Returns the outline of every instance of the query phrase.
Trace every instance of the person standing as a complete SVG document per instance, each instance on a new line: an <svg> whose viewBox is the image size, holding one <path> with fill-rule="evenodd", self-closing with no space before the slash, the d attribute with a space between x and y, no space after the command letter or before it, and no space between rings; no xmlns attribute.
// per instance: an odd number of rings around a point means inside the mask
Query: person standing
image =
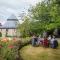
<svg viewBox="0 0 60 60"><path fill-rule="evenodd" d="M34 35L32 37L32 46L36 46L37 42L37 37L38 36Z"/></svg>
<svg viewBox="0 0 60 60"><path fill-rule="evenodd" d="M43 39L41 35L39 35L38 40L38 45L42 45L43 43Z"/></svg>
<svg viewBox="0 0 60 60"><path fill-rule="evenodd" d="M48 37L49 46L50 46L50 42L52 38L50 34Z"/></svg>
<svg viewBox="0 0 60 60"><path fill-rule="evenodd" d="M51 36L50 34L48 37L49 42L50 41L52 37Z"/></svg>
<svg viewBox="0 0 60 60"><path fill-rule="evenodd" d="M55 37L54 35L51 40L51 48L57 48L58 46L58 42Z"/></svg>
<svg viewBox="0 0 60 60"><path fill-rule="evenodd" d="M44 37L43 44L44 47L49 47L49 42L47 38L48 37Z"/></svg>

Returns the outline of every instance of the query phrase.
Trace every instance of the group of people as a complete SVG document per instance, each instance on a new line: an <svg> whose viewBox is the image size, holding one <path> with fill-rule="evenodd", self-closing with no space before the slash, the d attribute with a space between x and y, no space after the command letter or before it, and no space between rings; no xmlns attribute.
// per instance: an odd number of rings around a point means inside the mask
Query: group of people
<svg viewBox="0 0 60 60"><path fill-rule="evenodd" d="M37 46L42 45L40 46L46 47L57 48L58 46L58 42L53 34L52 37L50 34L48 37L44 37L33 35L32 38L32 46Z"/></svg>

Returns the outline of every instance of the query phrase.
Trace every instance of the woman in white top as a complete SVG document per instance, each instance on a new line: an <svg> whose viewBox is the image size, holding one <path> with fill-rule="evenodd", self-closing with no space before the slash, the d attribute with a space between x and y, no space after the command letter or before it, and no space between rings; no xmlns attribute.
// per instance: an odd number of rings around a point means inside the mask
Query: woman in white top
<svg viewBox="0 0 60 60"><path fill-rule="evenodd" d="M39 35L38 40L38 45L41 45L43 40L44 40L41 35Z"/></svg>
<svg viewBox="0 0 60 60"><path fill-rule="evenodd" d="M48 37L49 47L51 44L50 43L52 38L50 34Z"/></svg>
<svg viewBox="0 0 60 60"><path fill-rule="evenodd" d="M51 38L51 35L49 35L48 39L50 42Z"/></svg>
<svg viewBox="0 0 60 60"><path fill-rule="evenodd" d="M53 36L50 42L52 49L54 45L54 43L55 39L56 41L55 36Z"/></svg>

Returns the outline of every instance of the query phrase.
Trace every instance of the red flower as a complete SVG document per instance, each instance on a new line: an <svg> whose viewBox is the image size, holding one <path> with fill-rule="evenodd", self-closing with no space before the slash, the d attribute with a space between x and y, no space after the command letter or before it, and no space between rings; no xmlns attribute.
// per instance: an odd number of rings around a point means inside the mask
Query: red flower
<svg viewBox="0 0 60 60"><path fill-rule="evenodd" d="M11 48L15 48L14 47L13 45L11 45L7 47Z"/></svg>

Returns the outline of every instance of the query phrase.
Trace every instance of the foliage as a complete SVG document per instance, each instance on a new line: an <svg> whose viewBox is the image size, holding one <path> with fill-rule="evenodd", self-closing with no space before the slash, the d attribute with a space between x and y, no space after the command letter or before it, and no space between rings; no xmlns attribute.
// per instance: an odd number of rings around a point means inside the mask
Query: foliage
<svg viewBox="0 0 60 60"><path fill-rule="evenodd" d="M2 37L2 33L0 31L0 37Z"/></svg>
<svg viewBox="0 0 60 60"><path fill-rule="evenodd" d="M25 16L24 21L20 26L19 24L19 29L18 29L21 33L20 32L21 36L25 37L28 36L29 36L30 28L30 22L28 17L26 17Z"/></svg>
<svg viewBox="0 0 60 60"><path fill-rule="evenodd" d="M37 6L33 6L33 7L29 9L29 16L30 18L25 17L24 20L24 21L20 26L21 31L20 29L20 31L22 35L26 37L27 36L29 36L29 33L35 33L39 35L40 34L44 32L42 31L45 31L55 29L60 27L60 6L59 2L60 2L59 0L43 0L43 1L37 4L35 5Z"/></svg>
<svg viewBox="0 0 60 60"><path fill-rule="evenodd" d="M15 60L19 57L18 54L18 50L19 46L18 45L18 41L9 41L1 40L0 43L0 57L4 60Z"/></svg>
<svg viewBox="0 0 60 60"><path fill-rule="evenodd" d="M19 54L19 51L20 49L28 44L29 44L31 38L29 37L25 37L27 38L21 38L21 40L17 40L13 39L15 40L10 40L4 39L0 40L0 60L18 60L18 57L20 59L21 58Z"/></svg>

